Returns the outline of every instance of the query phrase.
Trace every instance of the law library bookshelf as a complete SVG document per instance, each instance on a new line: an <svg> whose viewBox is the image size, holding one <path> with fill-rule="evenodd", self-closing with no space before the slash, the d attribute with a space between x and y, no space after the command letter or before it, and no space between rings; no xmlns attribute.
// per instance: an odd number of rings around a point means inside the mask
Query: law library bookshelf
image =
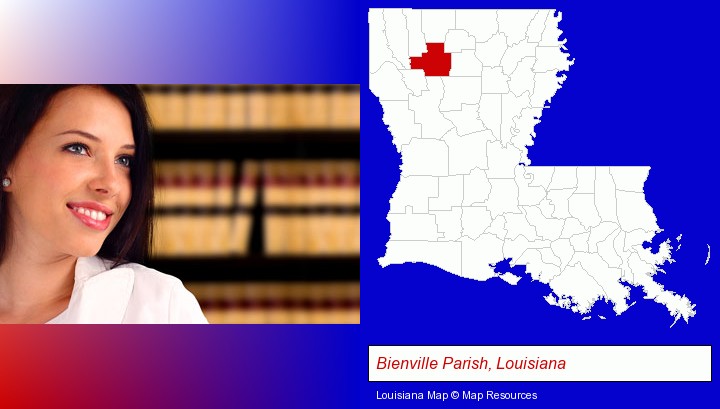
<svg viewBox="0 0 720 409"><path fill-rule="evenodd" d="M313 85L285 84L279 85L142 85L154 128L156 191L154 218L153 252L147 265L180 278L198 299L210 323L359 323L360 300L359 291L360 202L359 181L359 85Z"/></svg>

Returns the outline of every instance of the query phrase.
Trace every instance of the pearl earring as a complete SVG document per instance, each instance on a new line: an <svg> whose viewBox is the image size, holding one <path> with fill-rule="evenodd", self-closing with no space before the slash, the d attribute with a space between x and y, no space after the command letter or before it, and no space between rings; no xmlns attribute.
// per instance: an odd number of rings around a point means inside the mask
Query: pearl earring
<svg viewBox="0 0 720 409"><path fill-rule="evenodd" d="M8 178L3 178L2 182L2 186L6 188L10 186L11 182L12 181Z"/></svg>

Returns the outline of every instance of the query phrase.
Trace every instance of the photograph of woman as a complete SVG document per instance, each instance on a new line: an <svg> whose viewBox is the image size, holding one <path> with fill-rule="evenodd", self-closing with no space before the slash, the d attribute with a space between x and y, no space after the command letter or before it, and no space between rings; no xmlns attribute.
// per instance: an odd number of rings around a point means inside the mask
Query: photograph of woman
<svg viewBox="0 0 720 409"><path fill-rule="evenodd" d="M148 115L141 91L134 85L1 85L0 90L0 279L0 323L207 323L196 299L178 279L143 266L151 242L153 191L152 147Z"/></svg>

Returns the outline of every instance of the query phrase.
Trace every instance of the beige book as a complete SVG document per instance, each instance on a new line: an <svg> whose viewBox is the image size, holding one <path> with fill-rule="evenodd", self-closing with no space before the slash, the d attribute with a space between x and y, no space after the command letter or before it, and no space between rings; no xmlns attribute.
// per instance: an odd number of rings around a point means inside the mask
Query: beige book
<svg viewBox="0 0 720 409"><path fill-rule="evenodd" d="M360 254L360 215L349 215L351 216L346 216L347 232L345 236L345 249L344 253L351 256Z"/></svg>
<svg viewBox="0 0 720 409"><path fill-rule="evenodd" d="M348 120L347 124L349 129L360 129L360 93L359 86L352 91L346 93L346 104L347 110Z"/></svg>
<svg viewBox="0 0 720 409"><path fill-rule="evenodd" d="M335 182L336 160L324 160L319 165L319 170L320 174L319 179L320 180L318 188L317 195L319 198L318 205L333 205L337 204L335 194Z"/></svg>
<svg viewBox="0 0 720 409"><path fill-rule="evenodd" d="M157 215L153 217L153 229L151 251L151 257L162 257L166 255L167 249L167 234L166 219L165 221L166 216L162 215Z"/></svg>
<svg viewBox="0 0 720 409"><path fill-rule="evenodd" d="M177 216L169 215L159 215L154 217L153 240L153 255L159 257L164 257L176 255L177 241L177 230L176 228L178 224L176 220Z"/></svg>
<svg viewBox="0 0 720 409"><path fill-rule="evenodd" d="M293 324L298 323L297 318L296 311L302 307L302 285L306 283L289 282L285 284L286 286L287 298L288 302L292 304L293 308L289 309L287 319L287 323Z"/></svg>
<svg viewBox="0 0 720 409"><path fill-rule="evenodd" d="M274 323L278 324L285 323L289 323L290 319L289 314L289 309L285 306L289 293L286 285L282 283L265 283L266 292L265 295L266 304L268 308L268 323Z"/></svg>
<svg viewBox="0 0 720 409"><path fill-rule="evenodd" d="M172 190L174 181L174 170L172 162L168 161L154 161L156 179L154 205L155 209L172 206L173 200L173 194Z"/></svg>
<svg viewBox="0 0 720 409"><path fill-rule="evenodd" d="M321 309L313 309L309 311L308 318L308 324L325 324L329 323L328 320L326 311Z"/></svg>
<svg viewBox="0 0 720 409"><path fill-rule="evenodd" d="M287 312L280 308L268 308L264 310L265 314L264 321L263 323L268 324L280 324L287 323L286 318L287 320Z"/></svg>
<svg viewBox="0 0 720 409"><path fill-rule="evenodd" d="M309 112L310 91L311 87L307 85L296 85L293 90L290 96L290 101L288 117L289 126L294 129L302 129L309 128L309 124L308 120Z"/></svg>
<svg viewBox="0 0 720 409"><path fill-rule="evenodd" d="M339 324L344 323L344 313L348 308L349 304L355 302L348 293L349 289L353 283L339 282L329 282L325 284L328 286L328 292L331 298L331 304L328 309L328 318L329 322Z"/></svg>
<svg viewBox="0 0 720 409"><path fill-rule="evenodd" d="M303 255L310 256L315 256L320 254L321 243L320 240L321 238L317 231L319 227L318 220L319 220L318 216L313 214L305 215L305 220L306 226L308 230L306 233L306 243Z"/></svg>
<svg viewBox="0 0 720 409"><path fill-rule="evenodd" d="M309 283L301 282L292 284L292 296L295 297L297 307L293 309L292 315L289 318L291 323L302 324L306 324L311 322L311 314L312 310L307 306L311 301L311 288L315 283Z"/></svg>
<svg viewBox="0 0 720 409"><path fill-rule="evenodd" d="M165 255L170 256L176 256L182 253L183 247L182 236L181 236L183 224L183 216L179 215L168 215L164 217L165 239Z"/></svg>
<svg viewBox="0 0 720 409"><path fill-rule="evenodd" d="M319 181L315 178L315 174L313 171L313 167L314 161L304 160L302 161L296 161L296 175L298 181L296 199L295 204L299 206L308 206L312 204L313 191L316 189Z"/></svg>
<svg viewBox="0 0 720 409"><path fill-rule="evenodd" d="M345 316L345 318L342 323L345 324L359 324L361 323L361 319L360 308L352 308L354 309L347 310Z"/></svg>
<svg viewBox="0 0 720 409"><path fill-rule="evenodd" d="M187 99L188 88L181 86L172 86L166 97L165 122L167 130L182 130L187 129Z"/></svg>
<svg viewBox="0 0 720 409"><path fill-rule="evenodd" d="M330 111L329 127L336 129L348 128L349 119L347 102L346 91L342 85L335 85L330 91L329 99L330 101L329 105Z"/></svg>
<svg viewBox="0 0 720 409"><path fill-rule="evenodd" d="M219 214L212 217L210 222L212 223L211 233L208 237L208 254L216 256L228 256L231 252L230 245L230 241L233 224L233 218L227 215Z"/></svg>
<svg viewBox="0 0 720 409"><path fill-rule="evenodd" d="M189 232L193 237L196 249L196 254L203 256L215 256L222 255L221 247L223 242L227 242L229 236L230 226L227 219L221 215L199 215L193 217L195 224L195 231Z"/></svg>
<svg viewBox="0 0 720 409"><path fill-rule="evenodd" d="M332 227L328 234L329 238L329 244L330 254L337 256L346 255L349 253L348 246L348 236L352 234L348 229L350 216L342 215L330 215L332 216L326 216L332 220Z"/></svg>
<svg viewBox="0 0 720 409"><path fill-rule="evenodd" d="M308 127L314 129L324 129L329 126L330 104L330 100L329 93L325 91L324 86L316 85L311 90L308 101Z"/></svg>
<svg viewBox="0 0 720 409"><path fill-rule="evenodd" d="M325 236L323 233L323 229L328 228L323 225L324 218L322 215L314 214L306 215L307 219L307 225L309 229L307 236L307 240L306 255L311 256L320 256L325 254Z"/></svg>
<svg viewBox="0 0 720 409"><path fill-rule="evenodd" d="M340 253L340 243L339 236L345 234L344 230L345 226L341 223L341 219L337 215L331 214L321 214L316 216L318 225L321 226L316 234L322 236L318 237L322 244L318 255L335 256Z"/></svg>
<svg viewBox="0 0 720 409"><path fill-rule="evenodd" d="M331 236L331 240L333 248L333 254L338 255L351 255L355 253L350 248L350 244L353 240L355 233L353 222L358 216L350 214L351 215L340 214L342 215L333 215L334 222L334 226Z"/></svg>
<svg viewBox="0 0 720 409"><path fill-rule="evenodd" d="M307 246L307 237L310 233L307 229L307 215L289 215L285 217L288 224L289 236L287 254L295 256L301 256L305 255Z"/></svg>
<svg viewBox="0 0 720 409"><path fill-rule="evenodd" d="M191 292L202 306L203 303L207 302L208 296L207 297L208 289L208 283L204 282L199 282L196 281L192 282L185 282L183 283L187 290Z"/></svg>
<svg viewBox="0 0 720 409"><path fill-rule="evenodd" d="M260 182L259 178L260 168L260 163L256 161L247 160L242 163L242 175L240 175L238 188L239 192L237 198L239 206L248 208L254 206L256 203L256 197L257 187Z"/></svg>
<svg viewBox="0 0 720 409"><path fill-rule="evenodd" d="M360 184L360 160L355 160L357 161L352 161L351 172L353 176L354 184L353 182L354 189L353 200L351 201L359 206L361 201Z"/></svg>
<svg viewBox="0 0 720 409"><path fill-rule="evenodd" d="M354 282L348 282L344 284L346 284L346 288L344 293L348 299L355 300L359 305L361 294L361 288L359 280Z"/></svg>
<svg viewBox="0 0 720 409"><path fill-rule="evenodd" d="M189 164L191 174L189 198L188 204L201 207L209 207L216 204L217 194L217 186L215 183L216 163L211 161L194 161Z"/></svg>
<svg viewBox="0 0 720 409"><path fill-rule="evenodd" d="M226 322L227 312L223 307L222 299L223 295L222 283L209 282L202 285L205 287L205 300L202 301L203 308L203 312L208 320L212 324L221 324Z"/></svg>
<svg viewBox="0 0 720 409"><path fill-rule="evenodd" d="M188 190L191 189L191 169L189 166L189 161L174 160L169 163L172 178L169 187L170 191L168 195L170 200L171 205L177 207L189 205L188 200Z"/></svg>
<svg viewBox="0 0 720 409"><path fill-rule="evenodd" d="M214 199L214 205L221 207L231 207L234 202L233 184L235 171L235 163L232 161L226 160L223 160L215 162L215 173L214 182L216 195Z"/></svg>
<svg viewBox="0 0 720 409"><path fill-rule="evenodd" d="M242 283L239 287L239 299L243 301L247 304L255 305L259 305L263 292L261 287L263 286L263 282L251 282L247 281Z"/></svg>
<svg viewBox="0 0 720 409"><path fill-rule="evenodd" d="M233 217L230 235L228 241L229 252L238 255L246 255L249 251L249 243L252 219L250 213L236 213Z"/></svg>
<svg viewBox="0 0 720 409"><path fill-rule="evenodd" d="M265 206L280 206L289 204L290 200L287 181L290 176L289 171L289 161L272 160L262 162L263 172L263 179L260 183L264 183L263 188L263 202Z"/></svg>
<svg viewBox="0 0 720 409"><path fill-rule="evenodd" d="M284 200L280 204L286 206L297 206L302 205L304 187L302 181L303 161L285 161L279 162L282 182L279 188L284 194Z"/></svg>
<svg viewBox="0 0 720 409"><path fill-rule="evenodd" d="M269 96L266 87L255 86L251 88L248 93L248 129L260 130L267 129L269 125L269 115L270 111L269 100Z"/></svg>
<svg viewBox="0 0 720 409"><path fill-rule="evenodd" d="M262 324L267 322L267 310L261 306L266 295L265 294L263 283L254 283L244 283L242 290L242 299L245 306L243 309L243 322L247 323Z"/></svg>
<svg viewBox="0 0 720 409"><path fill-rule="evenodd" d="M210 87L209 96L207 103L207 128L211 130L221 130L226 129L226 125L228 121L229 92L228 87L215 85Z"/></svg>
<svg viewBox="0 0 720 409"><path fill-rule="evenodd" d="M310 255L319 256L332 254L332 245L331 243L332 239L331 232L339 227L333 225L333 219L328 215L322 214L312 215L312 222L313 228L311 231L311 239L309 240L313 245L310 251Z"/></svg>
<svg viewBox="0 0 720 409"><path fill-rule="evenodd" d="M273 88L271 93L269 93L270 102L269 103L270 109L269 128L274 129L286 129L290 128L290 105L292 102L292 87L288 85L278 85Z"/></svg>
<svg viewBox="0 0 720 409"><path fill-rule="evenodd" d="M193 178L195 171L195 161L190 161L182 160L182 161L173 161L174 180L172 187L173 192L172 197L174 206L194 206L199 197L195 194L197 189L193 185Z"/></svg>
<svg viewBox="0 0 720 409"><path fill-rule="evenodd" d="M233 308L235 309L230 309L226 311L226 315L225 324L248 324L252 322L248 322L246 310L238 308Z"/></svg>
<svg viewBox="0 0 720 409"><path fill-rule="evenodd" d="M153 164L155 178L154 195L154 202L153 204L155 209L166 207L167 203L166 191L171 180L169 176L168 170L166 165L167 161L154 161Z"/></svg>
<svg viewBox="0 0 720 409"><path fill-rule="evenodd" d="M203 310L203 313L210 324L224 324L225 320L226 312L222 310L214 308Z"/></svg>
<svg viewBox="0 0 720 409"><path fill-rule="evenodd" d="M168 218L172 225L173 239L172 241L173 245L171 248L171 255L176 256L193 256L192 236L187 233L193 229L193 219L188 214L180 214Z"/></svg>
<svg viewBox="0 0 720 409"><path fill-rule="evenodd" d="M184 257L194 257L202 254L203 237L198 233L205 233L200 231L202 226L199 221L199 217L195 215L183 214L178 219L180 226L179 228L178 226L180 247L178 250L178 255Z"/></svg>
<svg viewBox="0 0 720 409"><path fill-rule="evenodd" d="M353 206L360 206L360 165L359 160L350 160L341 162L339 171L340 171L343 182L342 186L343 192L341 195L342 204Z"/></svg>
<svg viewBox="0 0 720 409"><path fill-rule="evenodd" d="M277 305L286 305L291 296L291 292L288 284L283 282L268 282L263 284L266 288L266 294L267 298L272 304Z"/></svg>
<svg viewBox="0 0 720 409"><path fill-rule="evenodd" d="M248 309L243 311L242 318L242 323L247 324L267 324L267 314L265 310L261 309Z"/></svg>
<svg viewBox="0 0 720 409"><path fill-rule="evenodd" d="M178 219L182 227L179 228L180 232L180 237L181 247L179 250L179 256L186 257L192 257L201 256L205 253L203 247L206 242L207 237L206 236L207 231L203 227L205 226L203 222L204 216L190 215L183 215Z"/></svg>
<svg viewBox="0 0 720 409"><path fill-rule="evenodd" d="M183 169L187 169L183 161L169 161L165 163L168 171L169 183L166 190L166 201L168 206L182 206L184 203L184 197L185 193L184 188L184 184L190 183L187 180L187 175L183 175Z"/></svg>
<svg viewBox="0 0 720 409"><path fill-rule="evenodd" d="M311 161L304 161L302 170L303 178L306 182L303 187L302 199L300 205L307 206L318 206L323 204L322 195L323 197L323 184L321 162L316 160Z"/></svg>
<svg viewBox="0 0 720 409"><path fill-rule="evenodd" d="M328 321L326 316L327 310L327 305L329 301L330 294L328 294L328 286L324 283L316 283L310 287L310 296L313 306L312 313L310 317L310 323L316 324L327 323Z"/></svg>
<svg viewBox="0 0 720 409"><path fill-rule="evenodd" d="M275 161L266 160L260 163L262 169L263 179L259 183L263 183L262 196L263 204L266 206L271 206L276 205L282 201L279 195L282 191L278 187L276 182L279 178L278 166L277 166Z"/></svg>
<svg viewBox="0 0 720 409"><path fill-rule="evenodd" d="M236 322L238 318L236 317L237 313L240 309L239 306L242 298L241 289L238 283L224 282L222 283L218 283L221 305L224 312L223 323L227 324L231 324Z"/></svg>
<svg viewBox="0 0 720 409"><path fill-rule="evenodd" d="M208 86L191 86L186 94L187 103L186 107L187 111L186 118L186 125L187 129L195 130L208 128L208 115L210 94Z"/></svg>
<svg viewBox="0 0 720 409"><path fill-rule="evenodd" d="M271 318L272 311L267 307L268 301L268 290L267 286L262 284L263 283L258 283L255 287L254 291L256 304L257 306L255 308L262 312L262 323L269 323Z"/></svg>
<svg viewBox="0 0 720 409"><path fill-rule="evenodd" d="M331 182L326 186L328 199L328 204L342 206L355 206L359 205L359 162L347 160L335 160L330 162L325 166L328 173L328 177Z"/></svg>
<svg viewBox="0 0 720 409"><path fill-rule="evenodd" d="M227 97L227 128L231 130L239 130L247 128L248 104L248 98L247 87L241 86L232 86Z"/></svg>
<svg viewBox="0 0 720 409"><path fill-rule="evenodd" d="M263 234L265 251L267 256L278 256L288 254L289 244L290 246L289 237L288 224L286 220L287 216L272 214L266 214L264 217L264 230Z"/></svg>

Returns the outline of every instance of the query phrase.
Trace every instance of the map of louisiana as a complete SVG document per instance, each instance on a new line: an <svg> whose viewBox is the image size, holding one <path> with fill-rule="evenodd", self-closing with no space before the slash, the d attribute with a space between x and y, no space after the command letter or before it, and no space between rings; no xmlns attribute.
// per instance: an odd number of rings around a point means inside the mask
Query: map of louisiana
<svg viewBox="0 0 720 409"><path fill-rule="evenodd" d="M370 90L379 98L383 111L383 120L402 159L400 179L389 205L390 236L385 255L378 260L381 266L421 261L462 277L483 281L496 277L514 285L524 276L496 271L495 266L504 261L524 266L530 278L548 286L547 303L587 315L598 300L609 301L618 316L630 308L630 287L640 287L647 298L665 306L675 321L695 316L695 306L687 297L666 289L654 279L663 264L672 262L670 240L661 243L657 251L642 246L661 231L654 212L645 199L644 184L650 173L650 167L531 166L527 153L535 138L534 128L555 93L560 89L573 62L560 37L561 13L551 10L443 10L371 9L369 13L370 39Z"/></svg>

